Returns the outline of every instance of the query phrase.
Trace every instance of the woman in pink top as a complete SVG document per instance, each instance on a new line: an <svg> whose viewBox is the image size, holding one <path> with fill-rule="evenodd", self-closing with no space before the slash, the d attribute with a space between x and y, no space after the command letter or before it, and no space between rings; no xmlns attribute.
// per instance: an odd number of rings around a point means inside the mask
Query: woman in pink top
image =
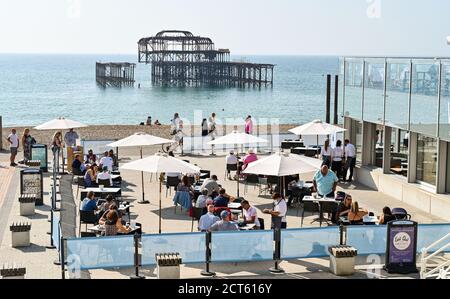
<svg viewBox="0 0 450 299"><path fill-rule="evenodd" d="M253 123L250 115L246 118L245 129L245 133L248 134L252 134L253 128Z"/></svg>
<svg viewBox="0 0 450 299"><path fill-rule="evenodd" d="M255 154L253 149L249 149L248 152L247 157L246 155L243 161L243 165L242 170L245 170L248 165L249 164L258 160L258 158L256 154Z"/></svg>

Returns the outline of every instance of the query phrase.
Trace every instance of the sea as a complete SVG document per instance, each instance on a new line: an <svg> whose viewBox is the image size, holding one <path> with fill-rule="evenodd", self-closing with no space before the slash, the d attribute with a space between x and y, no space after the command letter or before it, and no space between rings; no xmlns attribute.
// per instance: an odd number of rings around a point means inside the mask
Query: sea
<svg viewBox="0 0 450 299"><path fill-rule="evenodd" d="M326 83L326 74L337 75L339 68L339 58L324 56L233 56L232 60L250 62L275 64L273 86L257 88L168 87L152 86L151 82L150 65L136 63L138 55L114 55L0 54L0 112L4 127L23 125L34 126L58 117L65 117L88 124L104 124L108 125L137 124L145 121L147 116L151 116L153 121L157 119L163 124L169 124L174 113L178 112L181 117L194 122L201 114L204 118L215 112L218 118L224 120L233 119L237 122L249 115L256 119L268 119L277 121L281 124L301 124L312 120L325 118ZM95 62L136 62L135 87L104 88L97 85L95 78Z"/></svg>

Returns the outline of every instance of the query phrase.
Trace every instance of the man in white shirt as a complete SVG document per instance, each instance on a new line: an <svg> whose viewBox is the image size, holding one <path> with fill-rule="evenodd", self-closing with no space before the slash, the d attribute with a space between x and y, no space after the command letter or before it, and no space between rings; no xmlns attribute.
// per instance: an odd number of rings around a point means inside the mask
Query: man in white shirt
<svg viewBox="0 0 450 299"><path fill-rule="evenodd" d="M353 178L353 174L354 168L356 164L356 149L354 145L350 143L350 142L347 138L344 142L345 148L344 152L345 152L346 163L345 164L344 181L346 181L351 182ZM350 170L349 178L347 180L347 171Z"/></svg>
<svg viewBox="0 0 450 299"><path fill-rule="evenodd" d="M231 150L229 154L229 155L226 156L226 160L227 168L228 179L231 180L230 170L228 170L228 165L233 165L237 166L238 164L238 159L236 155L235 155L233 150Z"/></svg>
<svg viewBox="0 0 450 299"><path fill-rule="evenodd" d="M209 200L212 200L212 198L208 196L208 190L206 189L202 189L201 192L201 194L197 199L195 206L198 208L202 208L202 209L206 208L208 199Z"/></svg>
<svg viewBox="0 0 450 299"><path fill-rule="evenodd" d="M110 186L113 186L113 183L112 178L108 170L107 166L103 166L103 172L99 173L97 176L97 181L96 179L97 184L99 184L99 180L109 180L110 184Z"/></svg>
<svg viewBox="0 0 450 299"><path fill-rule="evenodd" d="M10 144L10 166L17 166L16 162L15 164L15 159L17 155L19 144L19 138L16 133L16 129L12 129L10 134L8 135L7 140Z"/></svg>
<svg viewBox="0 0 450 299"><path fill-rule="evenodd" d="M208 213L202 216L201 217L199 221L199 225L198 229L203 232L205 232L209 230L213 224L214 224L220 220L220 218L214 215L214 205L208 205Z"/></svg>
<svg viewBox="0 0 450 299"><path fill-rule="evenodd" d="M210 196L214 193L216 193L218 194L220 187L218 183L217 184L218 179L216 175L212 175L211 178L205 180L201 187L201 189L207 189L208 191L208 196Z"/></svg>
<svg viewBox="0 0 450 299"><path fill-rule="evenodd" d="M263 213L272 215L272 229L286 229L287 227L286 216L287 210L287 206L286 202L282 197L280 193L274 193L272 197L273 201L273 208L271 209L265 209L264 208Z"/></svg>
<svg viewBox="0 0 450 299"><path fill-rule="evenodd" d="M110 171L110 173L113 169L113 159L109 156L109 152L107 151L104 152L104 157L101 158L99 163L102 168L102 169L106 166L108 171Z"/></svg>
<svg viewBox="0 0 450 299"><path fill-rule="evenodd" d="M260 223L258 218L257 211L255 207L251 206L247 200L243 200L245 201L242 201L241 205L243 209L244 218L246 223L249 224L255 224L255 228L258 229L260 228Z"/></svg>

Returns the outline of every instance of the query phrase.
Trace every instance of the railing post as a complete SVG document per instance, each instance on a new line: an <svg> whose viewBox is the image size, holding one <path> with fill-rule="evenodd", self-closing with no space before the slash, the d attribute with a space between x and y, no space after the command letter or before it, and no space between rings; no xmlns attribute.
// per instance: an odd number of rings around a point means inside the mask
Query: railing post
<svg viewBox="0 0 450 299"><path fill-rule="evenodd" d="M339 226L340 234L340 245L346 245L347 243L347 227L345 226L341 223L340 228Z"/></svg>
<svg viewBox="0 0 450 299"><path fill-rule="evenodd" d="M274 239L275 245L274 260L275 262L274 267L273 267L268 270L272 273L277 274L281 274L286 272L281 268L280 269L279 264L281 257L281 230L278 228L274 228Z"/></svg>
<svg viewBox="0 0 450 299"><path fill-rule="evenodd" d="M65 258L64 260L65 252L65 241L63 237L61 235L60 242L60 249L61 271L61 275L62 279L65 279Z"/></svg>
<svg viewBox="0 0 450 299"><path fill-rule="evenodd" d="M55 249L56 247L54 246L53 237L53 228L54 230L53 223L54 217L53 213L54 213L52 208L51 212L50 223L51 224L50 231L49 236L50 234L50 246L45 247L48 249Z"/></svg>
<svg viewBox="0 0 450 299"><path fill-rule="evenodd" d="M205 266L205 270L201 272L201 275L211 277L211 276L215 276L216 274L215 272L211 272L209 266L210 266L211 258L211 240L212 240L211 236L211 232L206 232L206 249L205 253L206 257Z"/></svg>
<svg viewBox="0 0 450 299"><path fill-rule="evenodd" d="M134 246L135 248L134 259L135 275L130 277L132 279L145 279L145 277L139 275L139 269L140 265L139 258L139 245L141 237L142 236L138 233L135 233L134 236Z"/></svg>

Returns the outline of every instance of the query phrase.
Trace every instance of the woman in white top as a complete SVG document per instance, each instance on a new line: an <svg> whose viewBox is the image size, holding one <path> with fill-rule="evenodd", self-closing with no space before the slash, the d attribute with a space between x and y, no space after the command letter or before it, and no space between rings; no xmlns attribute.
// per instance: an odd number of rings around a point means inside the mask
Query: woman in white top
<svg viewBox="0 0 450 299"><path fill-rule="evenodd" d="M342 164L344 153L344 151L342 147L342 142L343 141L339 140L336 142L336 146L333 150L332 155L332 163L331 168L334 173L335 171L335 173L339 180L341 179L342 169Z"/></svg>
<svg viewBox="0 0 450 299"><path fill-rule="evenodd" d="M332 150L329 139L327 139L326 141L325 139L324 145L321 149L321 158L323 161L322 166L326 164L329 168L331 166L331 162Z"/></svg>

